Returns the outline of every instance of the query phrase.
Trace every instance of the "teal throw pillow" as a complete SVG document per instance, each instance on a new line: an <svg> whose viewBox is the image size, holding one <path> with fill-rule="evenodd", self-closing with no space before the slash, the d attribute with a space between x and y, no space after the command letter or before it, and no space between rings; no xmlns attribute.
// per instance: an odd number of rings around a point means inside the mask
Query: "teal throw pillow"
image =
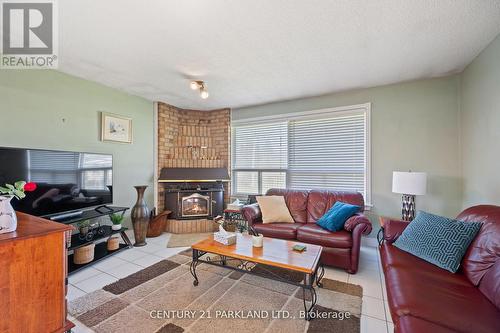
<svg viewBox="0 0 500 333"><path fill-rule="evenodd" d="M360 211L361 207L338 201L316 222L319 226L327 230L332 231L338 231L343 229L345 223L349 218L355 214Z"/></svg>
<svg viewBox="0 0 500 333"><path fill-rule="evenodd" d="M472 241L481 227L481 223L477 222L467 222L459 221L435 215L418 210L416 217L405 229L393 245L400 249L431 263L439 267L454 273L458 270L462 259Z"/></svg>

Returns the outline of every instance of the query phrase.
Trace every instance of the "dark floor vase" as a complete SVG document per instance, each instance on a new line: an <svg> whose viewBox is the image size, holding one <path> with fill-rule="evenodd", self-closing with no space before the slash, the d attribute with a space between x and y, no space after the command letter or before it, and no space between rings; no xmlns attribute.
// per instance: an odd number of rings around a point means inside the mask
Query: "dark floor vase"
<svg viewBox="0 0 500 333"><path fill-rule="evenodd" d="M147 234L150 216L150 211L145 202L144 197L144 193L147 187L148 186L134 186L137 191L137 201L132 209L131 213L131 217L133 226L135 241L134 246L138 247L146 245L146 234Z"/></svg>

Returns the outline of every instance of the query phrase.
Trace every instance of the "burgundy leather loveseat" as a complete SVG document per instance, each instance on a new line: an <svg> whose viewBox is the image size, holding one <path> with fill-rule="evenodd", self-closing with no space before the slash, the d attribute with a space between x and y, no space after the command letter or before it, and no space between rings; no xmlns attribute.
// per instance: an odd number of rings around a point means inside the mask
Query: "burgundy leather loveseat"
<svg viewBox="0 0 500 333"><path fill-rule="evenodd" d="M295 223L278 223L262 224L262 215L258 204L243 206L242 213L249 224L253 226L256 231L267 237L294 240L306 243L324 246L321 259L323 264L343 268L351 274L357 273L358 267L361 238L362 234L369 234L372 229L371 222L360 212L346 221L343 231L331 232L318 226L314 223L331 208L335 202L340 201L360 206L364 210L364 200L362 194L355 192L344 192L338 191L269 189L265 195L283 196Z"/></svg>
<svg viewBox="0 0 500 333"><path fill-rule="evenodd" d="M395 332L424 332L443 333L460 332L487 333L500 332L500 206L481 205L469 208L462 212L456 219L470 222L475 221L484 223L478 234L470 246L461 263L461 268L454 274L431 264L399 249L392 245L409 223L397 220L384 220L384 241L380 248L381 259L385 277L389 306L395 327Z"/></svg>

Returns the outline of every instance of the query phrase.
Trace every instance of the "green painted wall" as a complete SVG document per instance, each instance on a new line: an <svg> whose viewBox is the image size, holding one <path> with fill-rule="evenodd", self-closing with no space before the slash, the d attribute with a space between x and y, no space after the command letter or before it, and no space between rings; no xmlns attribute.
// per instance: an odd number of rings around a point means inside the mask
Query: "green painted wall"
<svg viewBox="0 0 500 333"><path fill-rule="evenodd" d="M126 94L117 90L55 71L43 70L0 70L0 146L22 147L107 153L113 154L114 162L114 204L132 207L135 202L136 194L133 185L147 184L150 188L146 191L148 204L152 208L153 198L153 154L154 114L153 103L144 99ZM100 111L110 112L132 118L133 126L133 144L100 142Z"/></svg>
<svg viewBox="0 0 500 333"><path fill-rule="evenodd" d="M233 110L232 119L236 120L262 116L358 104L368 102L372 103L371 125L372 165L372 202L374 206L369 215L375 226L374 230L378 230L378 215L396 217L400 216L400 195L391 192L393 170L405 170L424 171L428 173L428 194L417 198L417 208L448 216L456 216L462 208L459 136L459 114L458 102L459 76L452 76L444 78L417 81L332 94Z"/></svg>
<svg viewBox="0 0 500 333"><path fill-rule="evenodd" d="M464 182L463 193L464 199L463 203L464 207L483 203L500 205L500 69L500 35L464 70L461 79L461 107L462 141L463 175Z"/></svg>

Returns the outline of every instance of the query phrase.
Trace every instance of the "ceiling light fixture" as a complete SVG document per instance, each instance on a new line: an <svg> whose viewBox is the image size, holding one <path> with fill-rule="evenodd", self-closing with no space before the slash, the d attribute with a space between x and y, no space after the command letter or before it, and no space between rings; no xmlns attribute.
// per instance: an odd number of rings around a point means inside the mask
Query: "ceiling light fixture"
<svg viewBox="0 0 500 333"><path fill-rule="evenodd" d="M193 81L190 83L190 87L192 90L196 90L200 88L200 87L203 83L203 81Z"/></svg>
<svg viewBox="0 0 500 333"><path fill-rule="evenodd" d="M203 88L204 89L200 89L200 97L203 99L207 99L209 96L209 94L207 90Z"/></svg>
<svg viewBox="0 0 500 333"><path fill-rule="evenodd" d="M204 81L191 81L190 84L190 88L193 90L199 90L200 96L203 99L207 99L209 96L209 94L206 88Z"/></svg>

